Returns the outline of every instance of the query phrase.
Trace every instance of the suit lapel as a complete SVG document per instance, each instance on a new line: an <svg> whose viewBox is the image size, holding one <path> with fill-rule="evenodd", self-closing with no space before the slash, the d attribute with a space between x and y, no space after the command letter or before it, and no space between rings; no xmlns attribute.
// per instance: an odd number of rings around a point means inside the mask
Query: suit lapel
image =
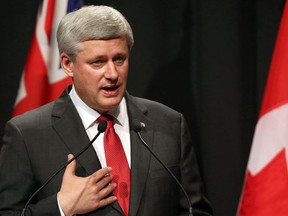
<svg viewBox="0 0 288 216"><path fill-rule="evenodd" d="M68 94L68 89L55 103L52 114L53 127L69 150L74 156L80 152L85 146L87 146L90 141L87 135L81 120L76 109L73 104ZM101 166L95 151L93 147L91 146L80 156L77 158L77 162L85 169L87 175L89 175L101 168Z"/></svg>
<svg viewBox="0 0 288 216"><path fill-rule="evenodd" d="M153 125L151 120L147 118L146 113L146 108L138 106L136 101L134 101L132 97L126 94L126 98L128 110L129 119L130 123L131 149L131 186L130 209L130 216L135 216L136 215L141 202L141 198L145 188L146 183L149 170L151 154L140 140L136 132L133 131L132 126L133 119L137 119L141 122L145 123L145 128L142 128L141 135L148 145L152 148L153 140Z"/></svg>

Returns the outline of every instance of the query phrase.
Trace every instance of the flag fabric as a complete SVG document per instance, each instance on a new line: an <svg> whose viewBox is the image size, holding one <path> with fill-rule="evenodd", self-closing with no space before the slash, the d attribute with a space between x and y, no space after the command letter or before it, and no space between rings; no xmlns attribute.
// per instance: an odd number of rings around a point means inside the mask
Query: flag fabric
<svg viewBox="0 0 288 216"><path fill-rule="evenodd" d="M58 97L67 85L71 83L71 81L61 69L60 65L58 49L57 48L56 33L57 27L61 19L65 14L81 7L83 4L81 0L43 0L39 6L36 25L26 61L22 75L12 115L15 116L45 104L53 100Z"/></svg>
<svg viewBox="0 0 288 216"><path fill-rule="evenodd" d="M288 137L288 1L284 8L280 24L272 58L261 108L258 121L256 126L247 168L246 176L237 214L239 216L288 216L288 173L287 169Z"/></svg>

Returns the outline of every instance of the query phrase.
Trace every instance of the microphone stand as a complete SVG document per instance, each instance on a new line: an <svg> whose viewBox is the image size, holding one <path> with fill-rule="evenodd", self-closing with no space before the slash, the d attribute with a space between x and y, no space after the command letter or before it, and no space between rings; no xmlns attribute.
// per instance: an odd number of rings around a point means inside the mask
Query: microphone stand
<svg viewBox="0 0 288 216"><path fill-rule="evenodd" d="M193 216L192 209L192 204L187 193L182 185L176 177L164 163L159 159L148 145L144 140L141 135L140 132L141 131L135 131L137 134L139 138L144 145L154 157L166 170L173 178L179 186L183 192L186 197L189 207L189 216Z"/></svg>
<svg viewBox="0 0 288 216"><path fill-rule="evenodd" d="M73 161L77 158L90 147L92 143L96 140L101 133L105 131L107 126L107 122L105 121L100 121L98 127L98 132L95 136L89 143L85 148L84 148L77 154L66 163L50 177L48 178L44 184L35 191L26 203L21 213L21 216L25 216L25 215L27 208L31 201L44 187L57 175L67 166Z"/></svg>

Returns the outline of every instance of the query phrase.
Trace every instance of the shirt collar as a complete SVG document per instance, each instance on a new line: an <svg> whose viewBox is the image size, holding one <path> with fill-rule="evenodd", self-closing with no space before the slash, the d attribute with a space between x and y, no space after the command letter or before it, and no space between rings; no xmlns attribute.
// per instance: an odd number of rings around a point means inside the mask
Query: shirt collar
<svg viewBox="0 0 288 216"><path fill-rule="evenodd" d="M95 121L100 115L100 113L99 113L90 107L80 98L75 90L74 86L72 86L72 88L69 94L71 99L77 110L84 126L85 130L89 128ZM123 97L119 105L116 109L110 111L107 113L111 115L116 119L115 123L117 123L123 126L125 122L128 118L126 102L125 98Z"/></svg>

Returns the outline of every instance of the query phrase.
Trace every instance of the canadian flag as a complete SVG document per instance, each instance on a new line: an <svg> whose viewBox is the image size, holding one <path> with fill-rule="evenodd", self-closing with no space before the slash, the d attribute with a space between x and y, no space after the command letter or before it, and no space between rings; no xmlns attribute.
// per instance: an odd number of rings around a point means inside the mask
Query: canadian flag
<svg viewBox="0 0 288 216"><path fill-rule="evenodd" d="M15 116L23 113L29 110L36 108L53 100L58 97L67 85L71 83L71 81L60 68L59 55L57 47L56 34L57 27L61 19L66 13L79 8L83 5L81 0L43 0L39 7L36 26L31 43L25 65L22 75L12 115Z"/></svg>
<svg viewBox="0 0 288 216"><path fill-rule="evenodd" d="M237 216L288 216L288 174L287 167L288 133L288 1L284 9L275 45L269 73L261 109L258 121L256 127L252 144L243 191L238 210Z"/></svg>

